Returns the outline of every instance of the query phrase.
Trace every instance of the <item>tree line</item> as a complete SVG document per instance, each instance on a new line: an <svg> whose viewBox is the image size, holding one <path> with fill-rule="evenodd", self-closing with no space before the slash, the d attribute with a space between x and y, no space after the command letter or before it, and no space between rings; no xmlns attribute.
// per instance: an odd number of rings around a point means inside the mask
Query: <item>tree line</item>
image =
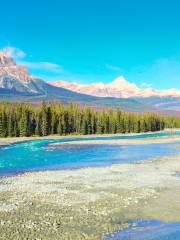
<svg viewBox="0 0 180 240"><path fill-rule="evenodd" d="M87 134L132 133L136 133L162 130L166 127L180 127L180 118L176 117L166 117L158 115L154 113L145 113L141 114L125 112L120 110L106 109L99 111L97 111L92 108L86 106L82 107L77 104L73 103L66 107L60 103L48 103L43 102L40 106L35 106L28 104L22 104L0 103L0 137L7 137L42 136L46 136L52 134L64 135L71 134Z"/></svg>

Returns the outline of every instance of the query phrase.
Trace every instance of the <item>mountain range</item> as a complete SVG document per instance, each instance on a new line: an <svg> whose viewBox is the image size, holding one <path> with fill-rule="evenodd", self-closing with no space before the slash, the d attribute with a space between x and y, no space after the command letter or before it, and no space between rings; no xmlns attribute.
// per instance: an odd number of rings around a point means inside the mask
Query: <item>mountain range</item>
<svg viewBox="0 0 180 240"><path fill-rule="evenodd" d="M47 83L41 79L32 76L26 67L18 65L14 59L2 51L0 54L0 101L8 100L9 101L38 103L43 100L48 101L52 101L61 100L62 103L67 104L71 102L77 102L83 105L89 105L95 108L101 108L105 107L118 108L129 111L136 111L140 112L145 111L153 111L171 114L180 114L180 91L173 89L162 91L146 89L143 90L138 88L135 84L127 82L123 77L120 77L108 84L100 83L89 85L81 85L62 81Z"/></svg>
<svg viewBox="0 0 180 240"><path fill-rule="evenodd" d="M142 89L138 87L133 83L131 83L126 80L125 80L123 76L120 76L113 81L109 83L97 83L86 85L79 84L62 81L49 82L49 85L50 84L57 87L62 87L69 90L77 92L94 96L105 97L126 98L132 98L139 97L143 98L156 97L171 97L173 98L180 97L180 90L178 90L174 88L165 90L147 89Z"/></svg>

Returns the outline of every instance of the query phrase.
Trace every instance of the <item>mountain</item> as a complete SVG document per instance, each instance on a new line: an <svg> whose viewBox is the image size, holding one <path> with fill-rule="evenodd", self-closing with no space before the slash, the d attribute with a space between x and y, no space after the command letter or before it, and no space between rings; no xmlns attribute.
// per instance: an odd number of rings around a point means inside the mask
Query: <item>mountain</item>
<svg viewBox="0 0 180 240"><path fill-rule="evenodd" d="M79 84L62 81L48 82L53 86L60 87L79 93L87 94L92 96L107 97L122 99L130 100L131 99L135 100L142 104L147 105L147 111L151 111L150 108L156 111L168 114L173 114L180 115L180 90L174 89L175 88L165 90L147 89L142 89L137 86L133 83L127 81L121 76L116 79L110 83L104 84L106 83L97 83L86 85Z"/></svg>
<svg viewBox="0 0 180 240"><path fill-rule="evenodd" d="M163 90L147 89L141 89L137 87L134 83L131 83L127 81L121 76L116 79L110 83L104 84L106 83L97 83L86 85L71 83L63 81L49 82L49 84L50 84L57 87L62 87L69 90L94 96L106 97L125 98L133 98L138 97L142 98L157 97L165 97L180 98L180 90L174 89Z"/></svg>
<svg viewBox="0 0 180 240"><path fill-rule="evenodd" d="M81 93L82 93L94 96L105 97L125 98L126 98L132 95L132 91L133 92L138 90L134 83L130 83L128 82L123 79L123 77L119 77L111 83L107 84L102 83L98 83L87 85L82 85L74 83L64 82L66 81L49 82L49 84L53 85L53 86L66 88L66 89Z"/></svg>
<svg viewBox="0 0 180 240"><path fill-rule="evenodd" d="M0 53L0 88L8 90L13 92L17 92L25 94L42 94L42 89L40 88L38 83L39 81L38 79L31 76L28 72L27 68L23 66L18 66L15 61L4 53Z"/></svg>
<svg viewBox="0 0 180 240"><path fill-rule="evenodd" d="M97 97L85 94L78 93L61 87L57 87L49 84L40 79L34 77L30 75L27 68L23 66L19 66L14 60L3 52L0 55L0 99L1 101L5 100L12 101L37 103L43 100L48 101L52 101L61 100L62 103L67 104L71 102L77 102L83 105L89 105L96 108L109 107L115 108L119 108L130 111L144 111L148 108L150 111L154 110L152 107L148 106L143 103L133 99L116 98L108 97Z"/></svg>
<svg viewBox="0 0 180 240"><path fill-rule="evenodd" d="M88 105L101 110L103 107L114 108L119 108L128 111L134 111L138 112L147 111L152 111L173 114L180 114L180 102L179 93L177 90L169 91L169 97L161 98L163 97L142 97L148 94L142 95L144 90L139 89L135 84L127 82L122 76L109 84L103 84L103 83L88 85L71 84L66 82L54 83L49 84L41 79L34 77L29 73L27 68L23 66L19 66L14 59L4 53L0 53L0 101L9 100L7 101L38 103L42 101L55 101L60 100L63 104L67 104L71 102L77 102L82 105ZM176 95L179 97L171 97Z"/></svg>

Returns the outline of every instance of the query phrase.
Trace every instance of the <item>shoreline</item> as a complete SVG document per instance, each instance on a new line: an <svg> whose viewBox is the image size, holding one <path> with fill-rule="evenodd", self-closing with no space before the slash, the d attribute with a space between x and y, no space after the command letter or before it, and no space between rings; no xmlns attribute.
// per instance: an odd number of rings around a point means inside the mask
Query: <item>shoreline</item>
<svg viewBox="0 0 180 240"><path fill-rule="evenodd" d="M103 140L86 140L76 141L64 142L52 143L48 144L48 148L57 148L64 145L101 145L105 144L112 145L133 145L153 144L172 143L180 143L180 136L166 136L162 137L162 136L160 137L154 137L143 139L121 139Z"/></svg>
<svg viewBox="0 0 180 240"><path fill-rule="evenodd" d="M140 136L146 134L152 135L152 134L168 132L175 132L180 131L180 129L166 129L162 131L151 132L139 133L135 133L117 134L101 134L83 135L69 135L63 136L55 135L43 136L21 137L14 137L0 138L0 147L9 145L19 143L37 140L50 140L74 138L83 138L85 139L91 137L91 138L104 137L121 136L123 137L128 136ZM156 137L153 139L162 138L173 138L173 136L170 136L166 137ZM126 140L135 140L133 139L119 139L123 141ZM175 139L179 137L177 136L174 137L174 141L179 141ZM138 141L143 139L136 139ZM146 139L149 140L151 139ZM97 140L100 141L102 140ZM107 139L106 141L108 141Z"/></svg>
<svg viewBox="0 0 180 240"><path fill-rule="evenodd" d="M101 239L103 235L114 232L126 226L129 219L157 219L168 222L180 221L180 215L176 213L180 212L179 200L180 202L180 178L174 174L180 171L180 154L175 157L163 157L131 164L117 164L106 167L94 167L72 170L62 170L26 173L22 175L9 177L0 180L0 218L4 225L0 227L1 233L6 235L6 238L17 229L21 229L23 237L28 234L29 239L35 239L38 232L38 237L44 239L58 239L59 233L63 239L80 239L97 240Z"/></svg>
<svg viewBox="0 0 180 240"><path fill-rule="evenodd" d="M180 205L180 179L179 175L180 171L180 154L174 156L168 156L139 161L135 163L114 164L110 166L91 167L87 167L75 169L36 171L0 178L0 230L2 239L11 239L18 240L17 228L23 238L34 239L44 239L48 240L53 239L58 240L60 235L62 240L70 239L89 240L98 240L107 235L122 229L128 226L128 220L147 219L157 219L166 222L180 222ZM50 144L49 147L56 147L60 144L144 144L177 142L179 147L180 139L180 135L159 137L152 137L145 139L131 139L97 140L85 140L90 137L130 136L139 134L111 134L109 135L86 135L54 136L7 139L0 139L0 147L8 145L32 140L51 139L84 138L84 140ZM150 135L158 132L153 132L148 135Z"/></svg>

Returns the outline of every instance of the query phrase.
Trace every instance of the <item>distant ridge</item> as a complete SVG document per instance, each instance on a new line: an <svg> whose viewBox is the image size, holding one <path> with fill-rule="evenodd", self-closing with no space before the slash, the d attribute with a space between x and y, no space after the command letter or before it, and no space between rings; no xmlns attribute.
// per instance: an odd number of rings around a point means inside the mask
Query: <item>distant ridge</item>
<svg viewBox="0 0 180 240"><path fill-rule="evenodd" d="M80 84L67 82L65 81L61 81L49 82L49 85L50 84L57 87L62 87L73 91L90 95L95 96L106 97L127 98L142 97L140 98L157 97L179 97L180 99L180 90L174 89L175 88L164 90L158 90L147 88L149 89L142 89L138 87L133 83L128 82L123 76L120 76L113 81L109 83L100 83L102 82L86 85Z"/></svg>
<svg viewBox="0 0 180 240"><path fill-rule="evenodd" d="M128 83L123 77L117 79L110 84L105 84L101 83L90 86L82 85L89 89L89 92L83 90L83 93L78 89L79 85L75 85L65 82L61 82L61 86L56 87L56 84L49 84L38 78L34 77L29 73L27 68L23 66L19 66L12 57L1 51L0 56L0 101L28 102L37 104L43 100L46 101L60 101L64 104L68 104L75 101L81 105L88 105L99 110L105 107L117 109L118 108L123 110L141 112L148 111L161 112L163 113L180 115L180 98L168 97L151 97L147 98L139 97L130 97L134 91L139 91L137 86L132 83ZM117 89L120 84L121 86L121 96ZM112 98L112 90L115 95ZM76 89L73 87L76 86Z"/></svg>
<svg viewBox="0 0 180 240"><path fill-rule="evenodd" d="M42 94L43 90L44 89L41 89L38 83L39 81L38 79L31 76L28 72L27 68L23 66L18 66L14 60L5 53L1 52L0 55L0 88L5 89L12 90L10 91L29 94Z"/></svg>
<svg viewBox="0 0 180 240"><path fill-rule="evenodd" d="M8 56L6 53L2 52L0 54L0 101L4 100L20 102L28 102L37 103L43 100L48 101L52 101L60 100L62 103L67 104L71 102L77 102L83 105L89 105L96 108L101 108L105 107L114 108L119 108L130 111L145 111L145 109L154 110L150 107L148 107L139 101L132 99L101 98L97 97L79 93L63 88L50 85L42 80L38 78L34 77L30 75L27 68L23 66L19 66L12 57Z"/></svg>

